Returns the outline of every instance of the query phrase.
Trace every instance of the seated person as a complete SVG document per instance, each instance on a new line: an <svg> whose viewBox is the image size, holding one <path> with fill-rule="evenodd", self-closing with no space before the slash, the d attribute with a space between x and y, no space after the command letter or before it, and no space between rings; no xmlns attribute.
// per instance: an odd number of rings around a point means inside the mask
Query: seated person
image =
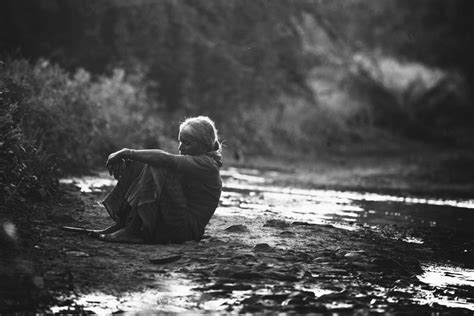
<svg viewBox="0 0 474 316"><path fill-rule="evenodd" d="M157 149L134 150L125 148L109 155L107 162L107 168L118 180L117 184L104 200L103 204L111 217L117 223L106 229L92 233L103 240L113 242L148 243L180 243L190 240L199 241L202 237L206 226L218 205L222 188L222 184L219 170L222 165L221 147L213 120L204 116L185 119L179 128L179 156Z"/></svg>

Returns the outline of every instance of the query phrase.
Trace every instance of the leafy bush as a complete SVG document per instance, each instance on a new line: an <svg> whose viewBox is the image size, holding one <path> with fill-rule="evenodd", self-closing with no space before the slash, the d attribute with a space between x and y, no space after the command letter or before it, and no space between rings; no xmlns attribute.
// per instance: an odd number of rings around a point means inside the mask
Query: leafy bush
<svg viewBox="0 0 474 316"><path fill-rule="evenodd" d="M58 174L54 158L49 155L43 150L35 146L34 142L25 135L22 128L21 123L24 118L24 113L15 101L15 90L18 88L4 80L0 80L0 207L4 208L9 211L26 206L27 198L35 198L45 200L53 196L58 188L57 176Z"/></svg>
<svg viewBox="0 0 474 316"><path fill-rule="evenodd" d="M62 171L69 172L82 172L103 164L108 154L113 151L125 146L142 147L157 147L160 143L168 145L167 129L158 115L159 106L150 101L146 95L146 85L142 84L140 75L128 76L121 70L115 70L110 77L102 76L94 79L87 71L80 69L72 76L63 69L44 60L38 60L33 66L27 60L7 60L3 66L1 80L9 82L12 99L22 117L18 123L25 137L41 150L54 155Z"/></svg>
<svg viewBox="0 0 474 316"><path fill-rule="evenodd" d="M27 197L38 197L44 199L53 195L57 188L57 179L61 173L80 173L102 165L109 153L122 147L159 147L171 149L172 140L177 126L172 129L165 125L159 115L159 104L151 102L146 95L147 86L142 83L140 74L126 76L123 70L115 70L110 77L101 76L94 79L87 71L80 69L72 76L63 69L44 60L38 60L34 65L23 59L8 59L0 64L0 138L0 184L1 202L5 207L22 204Z"/></svg>

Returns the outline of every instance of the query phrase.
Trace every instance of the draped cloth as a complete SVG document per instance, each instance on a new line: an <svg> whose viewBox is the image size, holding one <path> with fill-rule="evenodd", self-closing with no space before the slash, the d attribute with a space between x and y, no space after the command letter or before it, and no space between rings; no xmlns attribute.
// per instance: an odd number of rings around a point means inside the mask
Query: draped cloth
<svg viewBox="0 0 474 316"><path fill-rule="evenodd" d="M199 241L204 233L205 227L214 213L219 201L222 185L219 173L219 168L222 164L218 156L210 153L199 156L175 156L177 169L161 168L138 162L129 162L117 184L105 199L103 203L112 219L125 227L137 215L142 223L139 234L148 242L155 243L181 243L188 240L194 240Z"/></svg>

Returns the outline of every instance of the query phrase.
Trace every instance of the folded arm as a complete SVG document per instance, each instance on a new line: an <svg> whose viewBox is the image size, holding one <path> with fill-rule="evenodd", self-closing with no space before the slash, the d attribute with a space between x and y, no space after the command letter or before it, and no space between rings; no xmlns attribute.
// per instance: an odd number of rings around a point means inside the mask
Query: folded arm
<svg viewBox="0 0 474 316"><path fill-rule="evenodd" d="M141 162L155 166L160 167L172 168L176 168L177 164L176 159L177 155L174 155L162 150L156 149L150 149L136 150L124 148L120 150L109 155L106 165L108 169L109 168L116 163L120 162L124 159Z"/></svg>

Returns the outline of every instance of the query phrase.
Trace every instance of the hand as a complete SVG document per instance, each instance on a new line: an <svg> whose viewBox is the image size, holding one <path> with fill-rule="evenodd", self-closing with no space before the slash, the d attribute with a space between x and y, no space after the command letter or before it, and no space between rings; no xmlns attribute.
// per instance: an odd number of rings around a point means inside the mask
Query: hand
<svg viewBox="0 0 474 316"><path fill-rule="evenodd" d="M124 148L120 150L109 155L106 163L106 167L110 170L112 167L114 165L119 163L124 159L125 153L129 152L129 149Z"/></svg>
<svg viewBox="0 0 474 316"><path fill-rule="evenodd" d="M108 167L109 175L113 176L116 180L119 180L124 172L124 171L126 167L126 162L123 160L119 160L121 161L112 164Z"/></svg>

